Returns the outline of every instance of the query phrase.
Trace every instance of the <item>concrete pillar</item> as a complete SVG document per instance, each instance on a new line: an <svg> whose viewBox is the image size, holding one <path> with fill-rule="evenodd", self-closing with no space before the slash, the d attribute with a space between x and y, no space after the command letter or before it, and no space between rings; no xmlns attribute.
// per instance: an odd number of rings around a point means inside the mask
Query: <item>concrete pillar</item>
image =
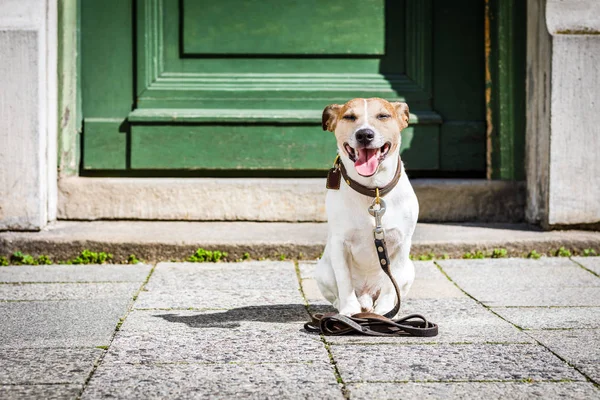
<svg viewBox="0 0 600 400"><path fill-rule="evenodd" d="M0 8L0 230L39 230L56 217L56 52L57 48L56 33L56 0L1 0Z"/></svg>
<svg viewBox="0 0 600 400"><path fill-rule="evenodd" d="M575 227L600 227L600 11L600 2L596 0L528 0L527 98L527 189L528 195L526 217L529 222L538 223L547 228Z"/></svg>

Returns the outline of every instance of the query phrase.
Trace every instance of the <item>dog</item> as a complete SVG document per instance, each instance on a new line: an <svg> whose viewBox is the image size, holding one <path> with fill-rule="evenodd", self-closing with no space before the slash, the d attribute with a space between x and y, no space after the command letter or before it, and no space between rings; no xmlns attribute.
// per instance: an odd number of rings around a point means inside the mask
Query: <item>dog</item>
<svg viewBox="0 0 600 400"><path fill-rule="evenodd" d="M325 107L322 116L322 129L335 133L339 156L349 178L358 183L369 188L381 188L391 183L400 168L400 177L397 184L384 198L387 210L382 218L390 262L390 272L398 284L402 297L406 296L414 280L414 266L409 257L412 237L415 229L419 211L418 201L400 160L401 130L407 127L409 118L409 106L402 102L391 102L378 98L356 98L342 105L334 104ZM328 235L325 250L316 267L315 278L322 295L343 315L349 316L363 312L372 312L382 315L392 310L395 304L396 294L390 279L381 268L373 241L374 217L367 212L374 199L356 191L345 182L341 182L338 190L329 190L326 199L326 208L328 219Z"/></svg>

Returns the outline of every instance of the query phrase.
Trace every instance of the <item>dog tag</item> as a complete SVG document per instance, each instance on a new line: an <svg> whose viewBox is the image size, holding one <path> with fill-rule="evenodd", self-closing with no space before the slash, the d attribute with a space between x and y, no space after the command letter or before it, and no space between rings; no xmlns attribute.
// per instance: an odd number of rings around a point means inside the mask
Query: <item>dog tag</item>
<svg viewBox="0 0 600 400"><path fill-rule="evenodd" d="M339 190L340 186L341 178L341 172L339 168L335 167L334 167L329 170L329 171L327 175L326 188L329 189L335 190Z"/></svg>

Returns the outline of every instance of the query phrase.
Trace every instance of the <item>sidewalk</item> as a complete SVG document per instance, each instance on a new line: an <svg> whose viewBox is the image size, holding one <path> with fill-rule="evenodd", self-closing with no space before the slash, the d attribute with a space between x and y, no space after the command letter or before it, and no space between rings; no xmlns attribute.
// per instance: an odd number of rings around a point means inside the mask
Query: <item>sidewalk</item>
<svg viewBox="0 0 600 400"><path fill-rule="evenodd" d="M312 276L315 262L255 262L206 264L162 263L155 265L49 266L0 266L0 399L33 398L115 398L126 399L171 398L313 398L317 399L480 398L600 398L600 258L571 258L416 261L417 279L402 307L403 313L420 312L440 325L440 335L433 338L408 338L322 337L302 331L309 311L330 309L320 295Z"/></svg>

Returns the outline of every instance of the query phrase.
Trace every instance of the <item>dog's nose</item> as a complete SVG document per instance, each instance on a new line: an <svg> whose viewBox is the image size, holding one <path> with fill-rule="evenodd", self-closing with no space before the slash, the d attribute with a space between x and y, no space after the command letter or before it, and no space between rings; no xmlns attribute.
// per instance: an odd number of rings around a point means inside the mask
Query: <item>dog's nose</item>
<svg viewBox="0 0 600 400"><path fill-rule="evenodd" d="M359 129L355 134L356 140L361 144L366 145L370 143L374 138L375 134L374 133L371 129Z"/></svg>

